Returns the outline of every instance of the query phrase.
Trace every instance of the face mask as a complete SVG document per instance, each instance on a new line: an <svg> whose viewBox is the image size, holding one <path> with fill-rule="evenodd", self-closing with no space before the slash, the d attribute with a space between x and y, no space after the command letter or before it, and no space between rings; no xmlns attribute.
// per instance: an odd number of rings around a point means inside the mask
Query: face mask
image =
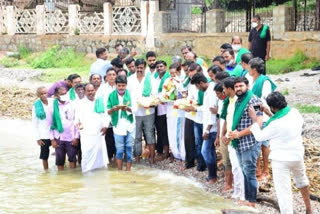
<svg viewBox="0 0 320 214"><path fill-rule="evenodd" d="M125 90L126 89L118 89L117 92L118 90L118 94L122 96L123 94L124 96Z"/></svg>
<svg viewBox="0 0 320 214"><path fill-rule="evenodd" d="M252 22L252 28L256 28L258 25L256 22Z"/></svg>
<svg viewBox="0 0 320 214"><path fill-rule="evenodd" d="M60 96L59 100L63 102L64 102L68 100L68 95L66 94L61 96Z"/></svg>
<svg viewBox="0 0 320 214"><path fill-rule="evenodd" d="M221 98L223 99L221 100L225 100L226 96L227 95L223 95Z"/></svg>
<svg viewBox="0 0 320 214"><path fill-rule="evenodd" d="M236 51L238 51L241 47L241 45L237 44L239 45L232 45L232 49Z"/></svg>

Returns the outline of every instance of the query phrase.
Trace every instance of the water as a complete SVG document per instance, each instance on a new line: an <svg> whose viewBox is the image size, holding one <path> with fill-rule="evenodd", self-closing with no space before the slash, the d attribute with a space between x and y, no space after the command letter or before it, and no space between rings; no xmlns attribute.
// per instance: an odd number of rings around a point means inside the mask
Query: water
<svg viewBox="0 0 320 214"><path fill-rule="evenodd" d="M180 213L221 213L221 209L236 207L231 202L204 191L201 185L193 180L164 171L134 166L131 173L121 172L113 169L105 170L97 170L83 175L79 167L74 170L68 168L62 172L57 172L54 162L55 156L49 156L49 172L43 172L41 162L38 158L39 148L32 138L32 131L30 122L24 121L0 120L0 134L1 138L0 147L0 213L83 213Z"/></svg>

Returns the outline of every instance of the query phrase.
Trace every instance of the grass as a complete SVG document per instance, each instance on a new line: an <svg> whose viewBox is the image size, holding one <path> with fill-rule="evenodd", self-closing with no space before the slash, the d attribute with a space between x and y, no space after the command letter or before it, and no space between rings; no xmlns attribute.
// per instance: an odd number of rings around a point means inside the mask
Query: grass
<svg viewBox="0 0 320 214"><path fill-rule="evenodd" d="M310 58L305 55L302 51L297 51L292 57L285 59L271 59L267 61L267 66L266 64L268 74L282 74L294 71L303 70L301 69L311 68L317 65L319 65L319 60L315 58Z"/></svg>
<svg viewBox="0 0 320 214"><path fill-rule="evenodd" d="M295 108L297 108L300 112L301 113L320 113L320 106L313 105L297 104L296 103Z"/></svg>
<svg viewBox="0 0 320 214"><path fill-rule="evenodd" d="M285 88L282 93L285 97L286 96L289 95L289 91L288 88Z"/></svg>

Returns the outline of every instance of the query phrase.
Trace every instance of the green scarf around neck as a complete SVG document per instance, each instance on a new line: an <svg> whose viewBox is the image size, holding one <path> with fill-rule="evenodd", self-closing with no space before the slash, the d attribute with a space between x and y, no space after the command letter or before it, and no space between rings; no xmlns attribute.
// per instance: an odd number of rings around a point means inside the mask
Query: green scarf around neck
<svg viewBox="0 0 320 214"><path fill-rule="evenodd" d="M149 97L151 94L152 89L151 82L151 73L149 72L147 72L145 77L143 90L142 95L144 97Z"/></svg>
<svg viewBox="0 0 320 214"><path fill-rule="evenodd" d="M183 87L186 88L190 82L190 77L189 76L185 76L185 78L183 82Z"/></svg>
<svg viewBox="0 0 320 214"><path fill-rule="evenodd" d="M252 88L252 92L257 96L260 98L261 98L262 94L263 85L265 81L269 81L271 85L272 92L278 87L275 84L269 77L262 74L256 79Z"/></svg>
<svg viewBox="0 0 320 214"><path fill-rule="evenodd" d="M94 112L97 113L105 113L105 111L103 99L102 97L98 97L97 99L96 97L94 108Z"/></svg>
<svg viewBox="0 0 320 214"><path fill-rule="evenodd" d="M220 118L226 120L228 106L230 102L229 97L226 97L224 101L223 100L223 105L221 113Z"/></svg>
<svg viewBox="0 0 320 214"><path fill-rule="evenodd" d="M161 79L158 90L159 93L162 91L163 85L166 79L168 79L170 76L170 74L167 70Z"/></svg>
<svg viewBox="0 0 320 214"><path fill-rule="evenodd" d="M132 74L133 73L129 71L127 74L127 77L130 77Z"/></svg>
<svg viewBox="0 0 320 214"><path fill-rule="evenodd" d="M71 101L72 101L76 99L75 89L72 87L69 91L69 97Z"/></svg>
<svg viewBox="0 0 320 214"><path fill-rule="evenodd" d="M107 106L108 109L114 108L112 107L119 105L119 101L118 94L117 90L114 90L109 96ZM125 92L123 98L123 105L128 105L126 106L131 107L131 98L130 94L128 90L125 90ZM111 114L111 121L113 126L116 127L119 119L119 115L118 111L116 111ZM123 118L127 119L130 123L133 123L133 116L132 114L128 115L126 111L122 111L121 109L120 117Z"/></svg>
<svg viewBox="0 0 320 214"><path fill-rule="evenodd" d="M64 132L64 131L61 120L59 108L59 102L57 98L55 100L54 98L53 105L53 112L52 121L51 130L56 130L60 133Z"/></svg>
<svg viewBox="0 0 320 214"><path fill-rule="evenodd" d="M36 117L41 120L47 119L46 118L46 113L45 113L42 101L39 98L34 104Z"/></svg>
<svg viewBox="0 0 320 214"><path fill-rule="evenodd" d="M272 121L279 119L283 117L289 113L291 109L289 106L285 106L287 107L283 108L275 113L265 124L264 128L269 125Z"/></svg>
<svg viewBox="0 0 320 214"><path fill-rule="evenodd" d="M253 93L251 90L248 90L248 91L244 98L240 101L239 100L239 99L236 101L234 114L233 116L232 131L236 130L237 127L245 110L247 106L247 105L254 94ZM239 140L238 139L234 139L233 141L232 139L231 145L235 148L237 148Z"/></svg>
<svg viewBox="0 0 320 214"><path fill-rule="evenodd" d="M204 91L198 90L198 100L197 101L199 106L202 106L203 104L204 95ZM209 78L207 78L207 82L210 83L212 80Z"/></svg>
<svg viewBox="0 0 320 214"><path fill-rule="evenodd" d="M241 56L246 53L250 53L250 51L248 49L244 48L240 48L237 54L236 61L236 62L238 65L241 61Z"/></svg>
<svg viewBox="0 0 320 214"><path fill-rule="evenodd" d="M269 26L264 24L262 28L262 30L260 34L260 38L263 39L265 39L266 38L267 32L269 28Z"/></svg>

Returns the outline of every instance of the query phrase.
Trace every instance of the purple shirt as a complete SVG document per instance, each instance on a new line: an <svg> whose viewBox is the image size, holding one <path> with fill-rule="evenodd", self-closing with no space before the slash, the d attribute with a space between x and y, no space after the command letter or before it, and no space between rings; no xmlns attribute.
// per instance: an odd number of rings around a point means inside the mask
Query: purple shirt
<svg viewBox="0 0 320 214"><path fill-rule="evenodd" d="M66 83L65 80L60 80L62 81L55 82L48 90L48 97L52 97L53 94L54 96L55 89L58 87L65 87L68 92L69 88Z"/></svg>
<svg viewBox="0 0 320 214"><path fill-rule="evenodd" d="M68 101L67 101L63 104L59 102L59 109L62 125L64 130L61 134L56 130L50 130L50 138L51 140L55 139L59 139L62 141L71 141L76 138L79 138L79 132L74 123L74 112L73 105ZM53 104L49 106L49 111L47 119L48 123L51 128L52 123L53 109Z"/></svg>

